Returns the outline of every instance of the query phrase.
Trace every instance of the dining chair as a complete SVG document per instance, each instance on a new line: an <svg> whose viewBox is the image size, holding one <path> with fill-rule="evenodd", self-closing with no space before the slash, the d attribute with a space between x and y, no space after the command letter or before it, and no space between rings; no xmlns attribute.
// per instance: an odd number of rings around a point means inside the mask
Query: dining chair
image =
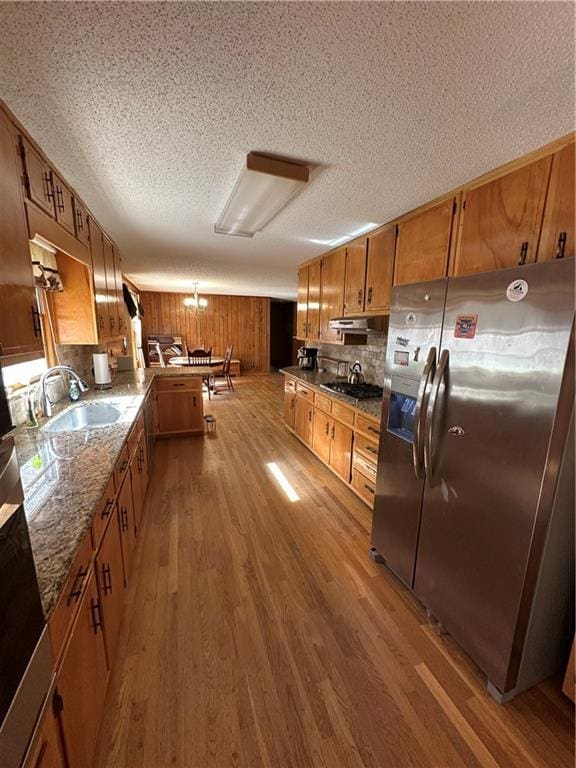
<svg viewBox="0 0 576 768"><path fill-rule="evenodd" d="M228 390L234 391L234 388L230 371L233 349L233 345L229 344L226 349L224 360L221 368L212 372L212 379L214 387L214 392L217 393L216 384L216 378L224 378Z"/></svg>
<svg viewBox="0 0 576 768"><path fill-rule="evenodd" d="M211 365L212 347L207 348L209 349L198 348L191 350L187 347L188 365L192 367L208 367ZM209 374L202 375L202 384L205 384L207 388L209 399L211 399L212 383L212 376L210 372Z"/></svg>

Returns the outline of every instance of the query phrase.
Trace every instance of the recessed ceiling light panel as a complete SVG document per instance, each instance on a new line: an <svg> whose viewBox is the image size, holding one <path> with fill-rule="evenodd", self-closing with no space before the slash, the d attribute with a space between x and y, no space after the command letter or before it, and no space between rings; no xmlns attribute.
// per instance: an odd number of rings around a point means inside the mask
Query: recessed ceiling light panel
<svg viewBox="0 0 576 768"><path fill-rule="evenodd" d="M309 177L309 169L305 166L254 153L248 153L246 166L237 181L220 217L214 227L215 233L246 237L251 237L260 230L307 184Z"/></svg>

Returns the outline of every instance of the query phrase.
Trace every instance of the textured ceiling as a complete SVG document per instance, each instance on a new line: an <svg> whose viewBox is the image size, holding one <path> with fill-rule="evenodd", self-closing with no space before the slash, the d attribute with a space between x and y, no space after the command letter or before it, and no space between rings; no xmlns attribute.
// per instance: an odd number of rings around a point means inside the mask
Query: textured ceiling
<svg viewBox="0 0 576 768"><path fill-rule="evenodd" d="M204 291L289 297L295 295L295 264L325 251L331 242L370 223L382 223L479 174L568 132L574 125L574 4L566 3L497 2L395 3L245 3L1 2L0 7L0 95L78 191L122 249L126 271L140 287L185 291L196 278ZM318 166L308 188L251 240L213 234L213 227L250 149L308 160Z"/></svg>

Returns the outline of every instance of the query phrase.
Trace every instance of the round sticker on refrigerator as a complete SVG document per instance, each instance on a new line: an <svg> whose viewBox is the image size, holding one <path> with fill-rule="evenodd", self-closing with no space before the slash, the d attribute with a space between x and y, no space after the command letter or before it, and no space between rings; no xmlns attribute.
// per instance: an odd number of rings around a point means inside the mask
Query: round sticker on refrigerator
<svg viewBox="0 0 576 768"><path fill-rule="evenodd" d="M516 302L523 300L526 296L528 292L528 283L522 279L518 279L509 284L506 290L506 296L509 301Z"/></svg>
<svg viewBox="0 0 576 768"><path fill-rule="evenodd" d="M416 322L416 314L413 312L409 312L406 316L406 317L405 321L407 326L413 326Z"/></svg>

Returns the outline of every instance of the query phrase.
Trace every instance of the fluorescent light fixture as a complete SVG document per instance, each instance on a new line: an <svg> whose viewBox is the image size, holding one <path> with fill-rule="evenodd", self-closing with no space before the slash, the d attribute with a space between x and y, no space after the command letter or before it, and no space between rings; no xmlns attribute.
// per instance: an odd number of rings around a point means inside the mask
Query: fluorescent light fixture
<svg viewBox="0 0 576 768"><path fill-rule="evenodd" d="M247 156L246 166L242 171L222 212L214 227L215 233L246 237L251 237L265 226L306 184L309 178L309 169L305 166L250 152Z"/></svg>
<svg viewBox="0 0 576 768"><path fill-rule="evenodd" d="M367 233L375 229L380 225L376 223L368 223L356 229L338 238L329 240L315 239L310 238L309 242L320 245L331 247L336 247L355 238Z"/></svg>
<svg viewBox="0 0 576 768"><path fill-rule="evenodd" d="M266 465L290 501L293 502L299 501L300 499L296 492L287 479L282 471L275 462L271 462Z"/></svg>

